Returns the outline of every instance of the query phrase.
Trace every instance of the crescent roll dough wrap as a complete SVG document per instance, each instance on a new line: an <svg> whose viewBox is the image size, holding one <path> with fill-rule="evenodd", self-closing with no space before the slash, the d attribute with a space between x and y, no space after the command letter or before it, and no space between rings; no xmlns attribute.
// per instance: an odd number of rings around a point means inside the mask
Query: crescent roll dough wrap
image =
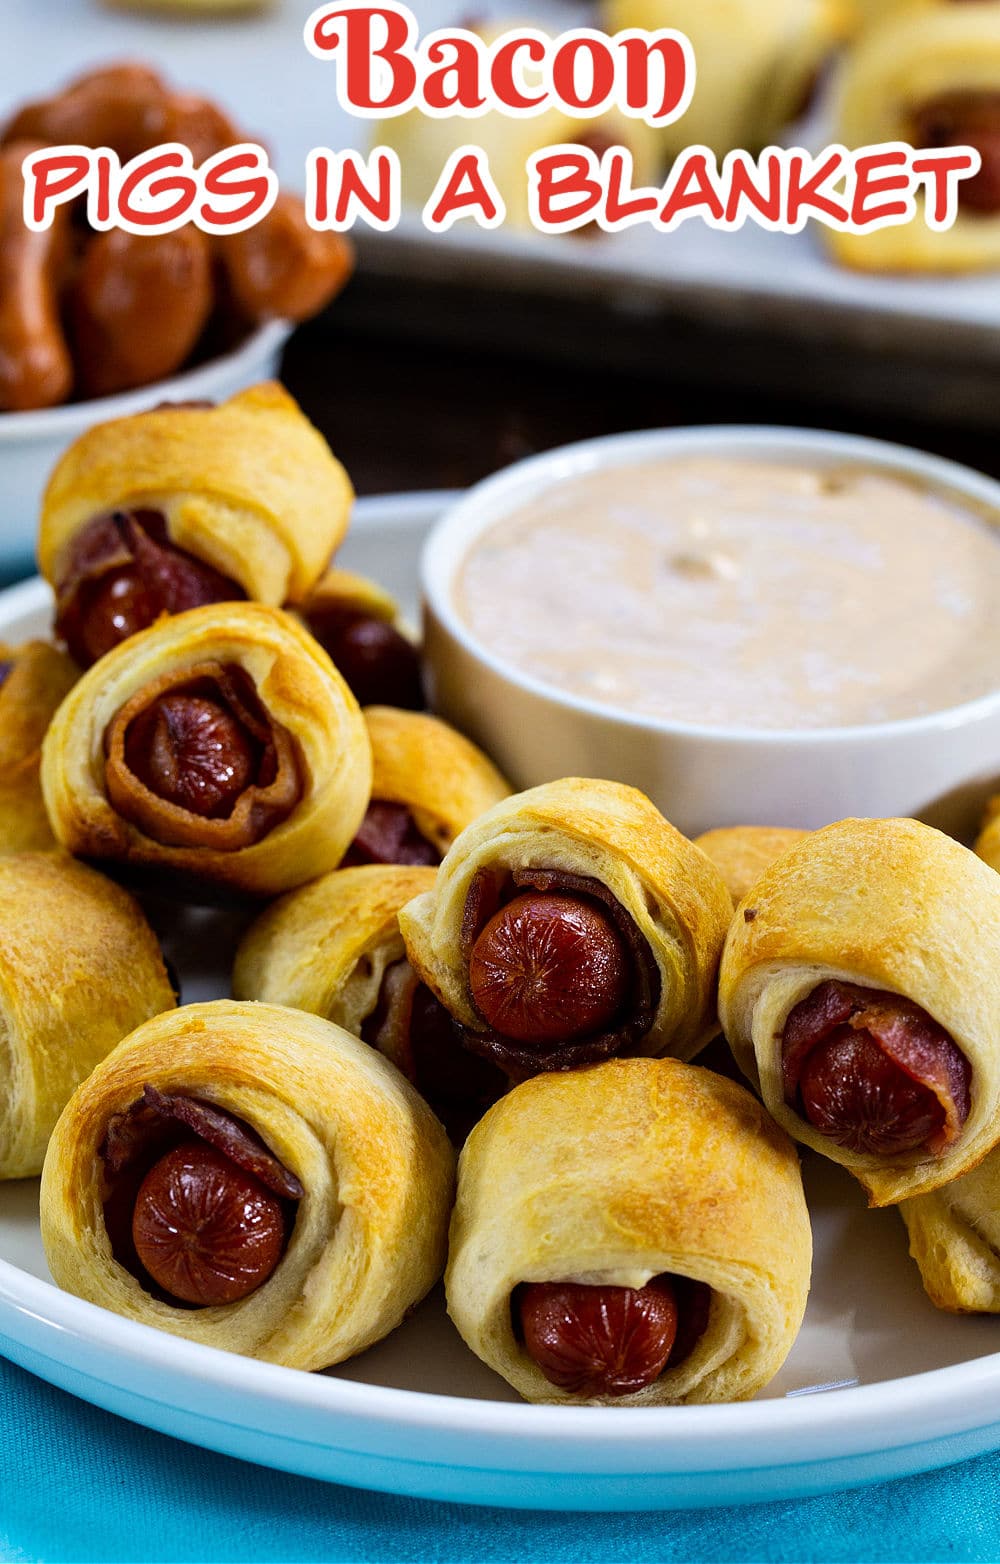
<svg viewBox="0 0 1000 1564"><path fill-rule="evenodd" d="M188 881L265 895L288 889L336 865L358 828L369 796L372 758L364 722L356 702L326 654L299 624L283 612L250 603L202 607L162 621L109 654L85 674L57 713L44 745L41 779L56 838L73 853L181 875Z"/></svg>
<svg viewBox="0 0 1000 1564"><path fill-rule="evenodd" d="M776 1374L792 1346L804 1313L811 1268L811 1233L795 1148L746 1090L708 1070L664 1060L614 1060L584 1071L540 1076L513 1089L472 1132L460 1160L457 1202L452 1221L446 1286L449 1313L469 1347L529 1401L629 1405L748 1399ZM641 1308L664 1288L673 1330L658 1336L663 1310ZM558 1314L544 1318L555 1283Z"/></svg>
<svg viewBox="0 0 1000 1564"><path fill-rule="evenodd" d="M1000 794L989 798L985 811L980 833L975 843L975 852L994 870L1000 871Z"/></svg>
<svg viewBox="0 0 1000 1564"><path fill-rule="evenodd" d="M808 836L763 874L735 914L720 970L719 1017L739 1066L758 1087L770 1112L794 1137L849 1169L865 1187L874 1206L888 1205L941 1187L974 1167L1000 1136L1000 1010L995 991L993 951L1000 936L1000 880L968 850L930 827L911 820L848 820Z"/></svg>
<svg viewBox="0 0 1000 1564"><path fill-rule="evenodd" d="M1000 4L995 0L960 3L910 6L866 35L847 56L838 88L834 139L851 148L898 140L919 147L972 145L984 158L981 173L960 185L958 221L947 231L933 231L924 222L922 209L913 222L861 235L828 231L827 240L838 259L855 268L876 271L963 273L1000 266Z"/></svg>
<svg viewBox="0 0 1000 1564"><path fill-rule="evenodd" d="M335 871L288 894L267 908L251 927L238 947L232 985L237 998L286 1005L322 1016L358 1036L377 1004L386 969L406 957L397 915L410 899L434 886L435 869L421 866L371 865Z"/></svg>
<svg viewBox="0 0 1000 1564"><path fill-rule="evenodd" d="M262 913L241 941L234 968L233 987L236 998L289 1005L329 1019L378 1048L419 1089L458 1142L507 1085L506 1077L495 1066L462 1050L454 1022L409 966L399 928L399 912L412 898L433 888L436 874L431 866L367 865L335 871L283 897Z"/></svg>
<svg viewBox="0 0 1000 1564"><path fill-rule="evenodd" d="M659 131L611 106L593 118L574 118L555 106L529 116L513 118L493 110L475 118L475 145L485 150L491 175L505 207L505 222L511 227L522 229L531 227L526 164L529 156L564 143L589 145L599 153L609 146L623 146L631 152L636 185L650 183L657 175L659 159ZM448 158L469 143L468 124L455 117L432 118L416 109L380 122L380 143L395 149L401 161L403 199L409 207L422 207L432 199ZM522 13L499 22L464 24L489 46L511 28L530 27L545 34L553 30ZM543 84L540 68L527 63L522 70L525 89L534 93Z"/></svg>
<svg viewBox="0 0 1000 1564"><path fill-rule="evenodd" d="M41 641L32 641L13 648L0 644L0 853L49 848L55 845L43 800L40 779L41 745L55 711L79 675L71 661L55 647Z"/></svg>
<svg viewBox="0 0 1000 1564"><path fill-rule="evenodd" d="M483 752L451 726L431 715L384 706L370 706L363 710L373 754L372 793L367 816L346 858L347 865L375 862L437 864L463 829L510 793L510 786Z"/></svg>
<svg viewBox="0 0 1000 1564"><path fill-rule="evenodd" d="M383 1058L344 1031L316 1017L277 1007L220 1001L183 1008L137 1029L75 1095L56 1129L44 1167L41 1194L41 1232L52 1275L64 1289L127 1317L203 1344L311 1371L343 1361L389 1334L435 1282L443 1267L453 1183L453 1153L439 1124L417 1094ZM159 1208L167 1207L193 1258L187 1275L174 1266L168 1243L154 1242ZM267 1220L278 1206L278 1243L262 1257L255 1249L245 1204L255 1201ZM170 1178L178 1158L204 1195L194 1209Z"/></svg>
<svg viewBox="0 0 1000 1564"><path fill-rule="evenodd" d="M908 1230L911 1253L920 1270L925 1290L936 1307L955 1312L1000 1313L1000 1156L995 1150L966 1175L934 1192L903 1202L899 1209Z"/></svg>
<svg viewBox="0 0 1000 1564"><path fill-rule="evenodd" d="M513 796L492 807L457 838L442 863L435 887L404 907L399 921L411 966L464 1029L466 1045L516 1076L588 1063L624 1052L692 1057L715 1029L714 989L717 964L733 905L715 865L662 817L643 793L618 783L567 778Z"/></svg>
<svg viewBox="0 0 1000 1564"><path fill-rule="evenodd" d="M58 629L79 661L89 663L134 630L145 628L158 614L244 597L276 607L307 595L345 534L353 492L346 474L322 437L279 384L265 382L217 406L168 406L95 426L77 440L57 464L43 497L38 546L39 567L58 593Z"/></svg>
<svg viewBox="0 0 1000 1564"><path fill-rule="evenodd" d="M137 903L126 892L91 869L54 853L21 853L0 857L0 1178L32 1177L40 1171L49 1135L75 1087L133 1027L176 1004L157 942Z"/></svg>
<svg viewBox="0 0 1000 1564"><path fill-rule="evenodd" d="M739 902L767 868L808 833L800 829L756 826L738 826L708 831L695 838L695 842L716 864L735 903Z"/></svg>
<svg viewBox="0 0 1000 1564"><path fill-rule="evenodd" d="M604 0L601 20L609 33L634 28L649 30L677 28L691 40L697 60L697 81L691 106L678 122L659 131L665 156L673 157L692 144L706 145L720 156L739 146L755 151L779 139L782 129L803 112L820 66L849 28L851 17L844 0Z"/></svg>

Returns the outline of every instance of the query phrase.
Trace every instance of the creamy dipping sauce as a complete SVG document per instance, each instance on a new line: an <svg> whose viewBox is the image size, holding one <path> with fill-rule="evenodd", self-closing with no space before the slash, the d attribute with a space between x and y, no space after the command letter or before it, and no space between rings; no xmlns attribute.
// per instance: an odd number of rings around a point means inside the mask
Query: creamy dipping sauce
<svg viewBox="0 0 1000 1564"><path fill-rule="evenodd" d="M457 577L454 604L467 627L498 659L548 685L635 714L712 727L813 729L907 718L963 704L1000 686L1000 536L970 508L894 475L863 469L818 470L761 461L690 457L598 470L555 485L493 525L473 543Z"/></svg>

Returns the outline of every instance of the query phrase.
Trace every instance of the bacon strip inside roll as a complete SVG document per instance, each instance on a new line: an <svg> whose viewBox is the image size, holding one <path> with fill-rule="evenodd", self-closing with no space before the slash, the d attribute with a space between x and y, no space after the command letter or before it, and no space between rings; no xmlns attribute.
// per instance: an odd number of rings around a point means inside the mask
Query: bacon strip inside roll
<svg viewBox="0 0 1000 1564"><path fill-rule="evenodd" d="M409 966L397 918L405 903L433 887L436 872L430 867L368 865L336 871L285 896L262 913L241 942L234 967L233 988L236 998L286 1004L327 1018L380 1049L418 1089L457 1142L507 1087L507 1078L497 1066L464 1050L460 1028Z"/></svg>
<svg viewBox="0 0 1000 1564"><path fill-rule="evenodd" d="M78 677L78 671L66 655L45 641L30 641L14 648L0 643L0 853L49 848L55 844L42 796L40 769L42 742L55 711Z"/></svg>
<svg viewBox="0 0 1000 1564"><path fill-rule="evenodd" d="M386 706L406 710L422 710L426 704L422 680L420 651L401 626L398 604L386 590L369 579L339 568L330 567L297 610L301 618L332 659L362 706Z"/></svg>
<svg viewBox="0 0 1000 1564"><path fill-rule="evenodd" d="M835 139L851 148L900 141L919 147L971 146L981 154L981 172L960 184L958 221L946 231L931 230L922 219L866 234L827 233L827 241L837 258L858 269L915 272L966 272L1000 266L1000 0L977 0L973 3L944 3L909 6L867 33L847 58L839 84Z"/></svg>
<svg viewBox="0 0 1000 1564"><path fill-rule="evenodd" d="M302 1369L319 1369L342 1361L386 1336L437 1280L443 1267L453 1184L453 1154L442 1129L422 1100L382 1057L336 1026L298 1011L223 1001L183 1008L137 1029L76 1093L56 1128L45 1164L41 1195L42 1235L52 1274L63 1288L124 1316L201 1343Z"/></svg>
<svg viewBox="0 0 1000 1564"><path fill-rule="evenodd" d="M567 778L507 798L466 829L445 856L435 887L402 909L400 924L411 966L463 1028L466 1047L494 1062L516 1079L546 1070L565 1070L623 1053L694 1055L715 1030L714 981L732 902L712 861L668 824L643 794L617 783Z"/></svg>
<svg viewBox="0 0 1000 1564"><path fill-rule="evenodd" d="M462 1153L446 1280L448 1311L469 1347L530 1402L638 1405L739 1400L751 1397L775 1375L792 1346L805 1309L811 1266L811 1234L795 1149L745 1089L708 1071L668 1059L616 1060L566 1075L544 1074L513 1088L473 1130Z"/></svg>
<svg viewBox="0 0 1000 1564"><path fill-rule="evenodd" d="M175 1000L158 944L137 903L124 890L90 869L54 852L23 852L0 857L0 1051L5 1061L0 1087L0 1178L24 1178L39 1173L49 1135L76 1086L133 1028L150 1017L173 1008Z"/></svg>
<svg viewBox="0 0 1000 1564"><path fill-rule="evenodd" d="M348 478L323 439L279 385L264 383L217 406L168 406L95 426L72 445L56 466L43 499L38 550L40 568L57 592L57 630L84 667L161 616L220 601L249 598L274 607L307 594L345 533L353 493Z"/></svg>
<svg viewBox="0 0 1000 1564"><path fill-rule="evenodd" d="M720 1019L739 1065L759 1087L770 1112L793 1136L848 1168L867 1189L873 1205L885 1205L941 1187L975 1165L1000 1136L1000 1013L992 997L991 949L1000 932L1000 884L972 853L931 828L910 820L848 820L807 837L765 872L735 913L720 971Z"/></svg>
<svg viewBox="0 0 1000 1564"><path fill-rule="evenodd" d="M336 864L362 819L370 788L371 750L360 709L324 652L289 615L253 603L199 608L161 622L112 652L86 674L57 714L44 746L41 778L56 838L73 853L159 870L194 883L265 895L302 883Z"/></svg>
<svg viewBox="0 0 1000 1564"><path fill-rule="evenodd" d="M368 863L387 863L437 865L463 829L511 792L509 785L481 750L438 717L376 705L363 711L373 752L372 796L363 822L343 861L345 867Z"/></svg>

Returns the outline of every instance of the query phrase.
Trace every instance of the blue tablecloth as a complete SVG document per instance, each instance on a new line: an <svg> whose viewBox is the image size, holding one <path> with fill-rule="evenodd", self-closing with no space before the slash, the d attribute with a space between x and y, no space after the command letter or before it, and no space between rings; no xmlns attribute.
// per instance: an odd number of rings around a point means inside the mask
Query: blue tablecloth
<svg viewBox="0 0 1000 1564"><path fill-rule="evenodd" d="M862 1561L999 1560L1000 1554L1000 1455L901 1482L806 1501L717 1511L591 1516L468 1508L362 1492L288 1476L211 1454L136 1427L73 1399L0 1359L0 1558L17 1561L102 1561L197 1561L283 1564L287 1561L446 1561L537 1560L603 1564L622 1561Z"/></svg>

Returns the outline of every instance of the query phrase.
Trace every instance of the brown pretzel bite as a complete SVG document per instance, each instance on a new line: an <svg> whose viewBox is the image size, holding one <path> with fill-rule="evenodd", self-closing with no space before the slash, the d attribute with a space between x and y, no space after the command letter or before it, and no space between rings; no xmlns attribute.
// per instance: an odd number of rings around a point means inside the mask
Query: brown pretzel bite
<svg viewBox="0 0 1000 1564"><path fill-rule="evenodd" d="M89 71L50 96L25 105L10 120L4 130L3 143L28 138L47 145L78 145L111 148L124 163L161 143L177 141L190 148L195 164L243 138L227 116L209 101L192 93L172 91L154 69L135 62L121 62Z"/></svg>
<svg viewBox="0 0 1000 1564"><path fill-rule="evenodd" d="M302 321L320 312L348 282L354 262L352 245L341 234L314 231L307 223L301 197L281 191L272 210L263 220L242 232L223 236L216 240L216 252L232 305L245 319L256 322L274 318Z"/></svg>
<svg viewBox="0 0 1000 1564"><path fill-rule="evenodd" d="M65 400L73 387L73 365L61 321L59 297L71 253L70 216L67 208L58 209L53 226L41 233L31 232L24 223L22 160L37 148L37 143L17 139L0 150L0 411L21 411L49 407Z"/></svg>
<svg viewBox="0 0 1000 1564"><path fill-rule="evenodd" d="M116 228L94 236L87 245L67 300L71 333L81 389L89 396L109 395L160 380L176 372L191 355L210 317L214 299L210 245L205 235L191 225L163 235L136 235Z"/></svg>

